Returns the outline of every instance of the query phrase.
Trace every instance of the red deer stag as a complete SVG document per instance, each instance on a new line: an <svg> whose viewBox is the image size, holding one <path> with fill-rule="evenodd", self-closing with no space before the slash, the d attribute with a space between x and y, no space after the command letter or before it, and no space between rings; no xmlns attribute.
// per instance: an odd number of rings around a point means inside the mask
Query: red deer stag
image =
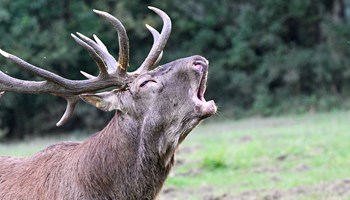
<svg viewBox="0 0 350 200"><path fill-rule="evenodd" d="M104 129L83 142L64 142L50 146L31 157L20 158L4 156L0 157L0 200L66 200L155 199L161 188L174 162L174 155L176 149L194 127L203 119L213 115L216 111L215 102L204 100L204 94L206 87L208 68L208 61L204 58L197 55L176 60L153 69L152 68L161 58L163 49L171 32L171 20L163 11L153 7L148 7L163 19L163 27L161 33L146 25L153 36L154 43L146 59L135 72L127 72L129 56L129 49L128 38L124 27L118 19L105 12L94 10L95 13L111 23L116 30L119 38L119 57L118 62L109 54L107 48L94 34L94 41L79 33L71 36L81 46L87 50L99 68L99 76L94 76L81 72L88 78L84 80L70 80L30 64L13 55L1 50L2 55L24 69L42 78L44 81L31 81L16 79L0 71L0 92L41 93L64 97L67 101L67 108L57 126L64 124L73 113L76 103L81 99L105 111L115 111L114 117ZM106 88L114 89L107 92L93 93Z"/></svg>

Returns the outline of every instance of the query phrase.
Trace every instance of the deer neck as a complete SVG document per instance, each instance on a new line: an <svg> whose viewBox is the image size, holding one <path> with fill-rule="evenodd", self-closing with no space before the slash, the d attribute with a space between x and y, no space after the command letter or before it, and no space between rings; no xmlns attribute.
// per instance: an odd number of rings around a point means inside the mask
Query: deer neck
<svg viewBox="0 0 350 200"><path fill-rule="evenodd" d="M93 136L82 145L84 149L89 149L88 151L84 150L80 158L81 173L85 175L81 182L88 183L85 187L91 187L105 193L112 193L108 195L113 197L113 190L123 188L131 194L141 193L139 192L132 192L133 190L138 191L143 191L141 195L146 195L155 196L161 188L169 172L173 162L173 156L171 156L171 162L168 161L167 165L164 164L164 156L159 154L159 148L158 141L156 137L159 133L154 133L149 131L157 131L141 123L135 123L135 120L122 113L117 112L115 116L103 130Z"/></svg>

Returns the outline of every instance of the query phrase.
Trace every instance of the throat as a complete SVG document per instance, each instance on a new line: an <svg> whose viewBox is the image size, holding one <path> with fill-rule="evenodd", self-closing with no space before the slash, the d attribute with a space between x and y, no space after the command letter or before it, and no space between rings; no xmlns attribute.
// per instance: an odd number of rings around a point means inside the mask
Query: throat
<svg viewBox="0 0 350 200"><path fill-rule="evenodd" d="M148 137L154 133L145 133L143 127L134 123L132 119L117 113L108 125L101 131L82 144L82 149L79 161L79 168L80 174L85 175L79 177L80 181L87 191L92 191L97 190L104 194L112 194L117 189L124 188L125 193L131 194L141 194L144 196L154 197L160 190L173 164L174 158L173 153L167 152L170 156L168 160L165 164L163 155L159 155L157 141L152 137ZM134 198L139 200L142 196Z"/></svg>

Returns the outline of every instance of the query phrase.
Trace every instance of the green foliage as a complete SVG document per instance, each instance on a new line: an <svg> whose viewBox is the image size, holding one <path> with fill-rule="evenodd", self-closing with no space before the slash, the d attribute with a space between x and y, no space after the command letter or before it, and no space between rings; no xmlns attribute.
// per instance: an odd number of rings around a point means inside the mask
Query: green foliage
<svg viewBox="0 0 350 200"><path fill-rule="evenodd" d="M208 0L198 1L190 0L156 1L152 0L146 1L137 0L133 1L71 1L65 0L57 2L45 0L31 1L27 0L17 1L2 0L0 4L0 48L15 54L29 62L71 79L82 79L80 69L93 74L98 71L88 54L71 39L69 33L78 31L89 36L96 34L107 44L111 52L116 56L118 51L115 31L111 27L92 12L93 8L104 10L118 17L124 24L129 34L131 50L131 71L138 67L147 54L152 44L152 38L143 25L147 23L159 29L162 21L147 9L148 4L164 9L171 17L173 22L173 31L164 53L163 63L194 54L200 54L208 58L211 64L207 98L216 100L223 110L234 110L234 116L243 116L248 114L271 115L287 112L305 112L317 110L330 110L347 106L347 100L350 94L350 51L349 44L350 38L349 7L344 0L320 1L247 0L243 1L218 0L214 3ZM62 129L53 128L65 107L65 102L58 98L42 96L7 94L0 101L0 124L7 138L22 138L31 134L41 134L47 132L80 129L95 129L102 126L110 115L106 116L98 111L85 105L79 107L74 119ZM1 70L19 78L36 80L38 78L26 73L1 58Z"/></svg>

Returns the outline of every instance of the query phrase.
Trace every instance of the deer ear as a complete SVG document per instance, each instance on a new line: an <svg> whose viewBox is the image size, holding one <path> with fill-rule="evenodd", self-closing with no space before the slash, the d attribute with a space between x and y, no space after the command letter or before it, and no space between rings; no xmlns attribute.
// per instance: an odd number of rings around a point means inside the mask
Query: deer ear
<svg viewBox="0 0 350 200"><path fill-rule="evenodd" d="M115 110L111 100L112 100L112 96L110 92L101 92L103 93L91 94L83 94L79 95L81 99L90 104L94 106L103 111L107 111L106 112L110 111Z"/></svg>

